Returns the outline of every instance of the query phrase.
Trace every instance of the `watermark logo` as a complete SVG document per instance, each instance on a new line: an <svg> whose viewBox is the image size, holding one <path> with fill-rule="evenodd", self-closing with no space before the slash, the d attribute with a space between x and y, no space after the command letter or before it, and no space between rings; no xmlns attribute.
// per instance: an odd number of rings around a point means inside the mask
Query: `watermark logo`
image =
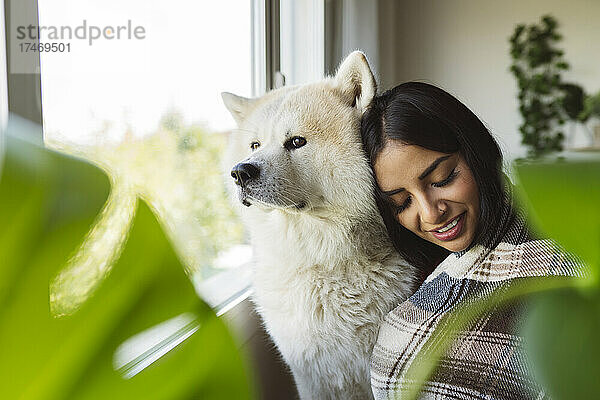
<svg viewBox="0 0 600 400"><path fill-rule="evenodd" d="M39 26L31 24L26 26L22 25L16 27L16 39L22 41L26 40L30 42L38 41L40 43L45 43L49 41L85 40L89 46L93 45L95 41L102 40L142 40L146 38L146 30L144 26L134 25L132 21L128 20L126 24L114 26L109 25L101 26L89 24L85 18L80 25L73 27L68 25L58 26Z"/></svg>
<svg viewBox="0 0 600 400"><path fill-rule="evenodd" d="M78 50L92 49L100 42L128 41L132 42L145 40L147 36L147 31L145 26L135 23L131 18L118 24L93 24L84 18L78 22L65 24L45 25L31 23L32 20L37 20L36 16L15 6L16 10L11 10L11 20L9 36L10 73L39 73L40 60L42 53L66 56L69 53L74 53Z"/></svg>

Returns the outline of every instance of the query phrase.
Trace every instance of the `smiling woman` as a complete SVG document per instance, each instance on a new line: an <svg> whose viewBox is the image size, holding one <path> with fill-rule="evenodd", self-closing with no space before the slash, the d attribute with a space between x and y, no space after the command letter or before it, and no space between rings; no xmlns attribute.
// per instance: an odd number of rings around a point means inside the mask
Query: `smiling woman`
<svg viewBox="0 0 600 400"><path fill-rule="evenodd" d="M501 154L495 140L479 119L464 105L445 91L424 83L410 82L398 86L376 98L362 120L362 139L376 178L375 192L379 209L395 247L406 259L422 270L426 279L413 295L386 316L371 358L371 384L376 399L388 399L394 392L415 393L417 382L410 371L412 366L428 362L418 356L434 347L429 338L457 314L452 314L455 309L504 291L522 279L543 276L571 276L581 274L581 265L549 240L536 238L528 228L523 215L513 203L510 184L503 179ZM544 389L534 378L524 351L523 339L517 331L525 310L520 306L510 305L487 312L462 331L452 332L448 339L453 341L434 373L419 389L433 397L472 399L476 398L525 399L544 397Z"/></svg>
<svg viewBox="0 0 600 400"><path fill-rule="evenodd" d="M399 251L406 259L426 272L436 265L451 251L464 251L477 242L491 248L497 244L512 217L512 211L505 193L501 170L502 156L497 143L484 125L470 110L454 97L434 86L417 82L409 82L398 86L379 96L365 116L362 123L363 141L375 172L378 185L376 191L379 207L388 230ZM448 233L444 229L456 221L458 229ZM497 230L482 229L493 225Z"/></svg>

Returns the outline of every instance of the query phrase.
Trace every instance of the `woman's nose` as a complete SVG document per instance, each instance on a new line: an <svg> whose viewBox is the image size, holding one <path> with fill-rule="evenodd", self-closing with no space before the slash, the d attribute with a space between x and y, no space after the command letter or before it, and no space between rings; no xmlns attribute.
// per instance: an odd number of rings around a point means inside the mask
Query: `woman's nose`
<svg viewBox="0 0 600 400"><path fill-rule="evenodd" d="M421 221L426 224L431 225L436 225L442 222L444 216L447 210L447 205L442 200L429 198L423 198L420 203L420 207Z"/></svg>

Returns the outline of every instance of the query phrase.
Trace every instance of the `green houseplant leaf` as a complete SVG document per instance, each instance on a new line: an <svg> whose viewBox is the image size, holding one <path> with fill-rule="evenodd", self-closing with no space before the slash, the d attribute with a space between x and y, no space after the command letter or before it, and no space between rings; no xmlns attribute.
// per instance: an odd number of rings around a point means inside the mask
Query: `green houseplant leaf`
<svg viewBox="0 0 600 400"><path fill-rule="evenodd" d="M225 325L198 297L151 210L143 202L138 205L126 244L112 271L91 297L72 315L53 319L49 307L49 284L78 248L106 202L110 188L108 179L100 170L88 164L9 137L0 186L0 338L2 346L0 361L0 399L130 399L134 398L165 399L201 398L214 399L251 399L254 393L244 369L244 363ZM126 379L113 367L115 350L133 335L183 313L193 318L198 327L197 332L156 362L130 379Z"/></svg>
<svg viewBox="0 0 600 400"><path fill-rule="evenodd" d="M600 292L598 284L600 253L600 158L576 161L542 161L517 164L517 170L522 196L528 205L530 215L534 217L539 229L557 241L568 250L581 257L589 268L589 276L585 279L573 282L573 287L543 292L534 297L523 330L529 356L533 363L535 372L539 380L548 390L551 397L558 399L593 399L600 391L600 364L600 343L597 338L600 327Z"/></svg>
<svg viewBox="0 0 600 400"><path fill-rule="evenodd" d="M597 281L600 255L600 160L590 159L570 161L552 160L529 161L517 163L516 168L519 182L520 194L526 205L535 225L545 234L556 240L569 251L574 253L580 257L592 268L592 280Z"/></svg>
<svg viewBox="0 0 600 400"><path fill-rule="evenodd" d="M540 382L548 391L552 399L595 399L600 391L600 368L598 364L600 357L600 343L597 336L600 331L600 291L596 288L580 289L567 288L537 294L532 302L527 319L524 323L523 334L527 341L528 354L533 364L535 372Z"/></svg>

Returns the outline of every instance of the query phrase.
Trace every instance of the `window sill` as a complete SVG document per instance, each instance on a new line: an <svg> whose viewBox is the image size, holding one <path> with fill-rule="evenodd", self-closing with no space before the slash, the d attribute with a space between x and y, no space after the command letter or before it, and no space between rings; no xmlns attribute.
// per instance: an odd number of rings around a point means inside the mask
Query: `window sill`
<svg viewBox="0 0 600 400"><path fill-rule="evenodd" d="M251 281L252 268L251 263L245 263L239 267L226 270L211 277L204 280L194 279L194 283L196 291L201 298L211 306L218 316L221 316L249 297L252 294Z"/></svg>

